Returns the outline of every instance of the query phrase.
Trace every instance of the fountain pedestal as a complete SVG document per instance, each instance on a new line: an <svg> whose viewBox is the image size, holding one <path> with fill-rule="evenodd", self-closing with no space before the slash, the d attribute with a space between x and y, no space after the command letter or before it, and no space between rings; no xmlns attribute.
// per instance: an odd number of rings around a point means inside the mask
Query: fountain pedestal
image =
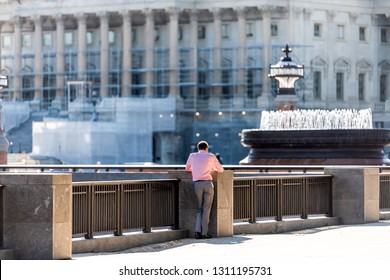
<svg viewBox="0 0 390 280"><path fill-rule="evenodd" d="M249 147L250 151L247 157L240 162L240 164L247 165L355 165L385 165L390 164L390 161L384 152L384 146L390 145L390 129L343 129L321 130L273 130L247 129L242 131L242 135L241 142L244 147Z"/></svg>

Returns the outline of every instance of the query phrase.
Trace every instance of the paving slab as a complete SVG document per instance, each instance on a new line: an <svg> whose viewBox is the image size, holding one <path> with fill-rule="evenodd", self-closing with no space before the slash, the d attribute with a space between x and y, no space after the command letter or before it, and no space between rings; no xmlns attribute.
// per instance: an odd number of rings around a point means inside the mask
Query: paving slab
<svg viewBox="0 0 390 280"><path fill-rule="evenodd" d="M75 254L70 261L61 261L58 269L70 277L79 277L85 274L85 277L97 279L211 279L302 279L342 279L367 278L388 279L390 275L390 220L380 222L355 225L344 225L323 227L286 233L256 235L248 234L229 237L198 240L190 238L134 248L120 252ZM44 275L34 278L33 274L29 273L29 279L49 279L55 275L46 270ZM44 271L45 264L35 262L32 271ZM194 275L184 275L190 273Z"/></svg>

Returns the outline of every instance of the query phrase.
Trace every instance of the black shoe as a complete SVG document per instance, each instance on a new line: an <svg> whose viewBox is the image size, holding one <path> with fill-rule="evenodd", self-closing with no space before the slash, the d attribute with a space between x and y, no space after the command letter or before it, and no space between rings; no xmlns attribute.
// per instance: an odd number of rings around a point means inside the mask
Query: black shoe
<svg viewBox="0 0 390 280"><path fill-rule="evenodd" d="M208 239L212 238L212 236L208 234L207 235L203 235L202 238L203 239Z"/></svg>
<svg viewBox="0 0 390 280"><path fill-rule="evenodd" d="M195 232L195 239L202 239L202 236L200 232Z"/></svg>

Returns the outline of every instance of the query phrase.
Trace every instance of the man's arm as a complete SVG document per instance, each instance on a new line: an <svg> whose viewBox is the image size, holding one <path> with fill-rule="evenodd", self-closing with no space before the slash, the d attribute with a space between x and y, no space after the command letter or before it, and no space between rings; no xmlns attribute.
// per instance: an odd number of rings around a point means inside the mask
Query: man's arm
<svg viewBox="0 0 390 280"><path fill-rule="evenodd" d="M192 171L191 156L192 155L190 155L187 161L186 166L186 171Z"/></svg>
<svg viewBox="0 0 390 280"><path fill-rule="evenodd" d="M219 172L223 172L224 170L223 166L221 165L216 157L217 156L212 157L214 158L214 168Z"/></svg>

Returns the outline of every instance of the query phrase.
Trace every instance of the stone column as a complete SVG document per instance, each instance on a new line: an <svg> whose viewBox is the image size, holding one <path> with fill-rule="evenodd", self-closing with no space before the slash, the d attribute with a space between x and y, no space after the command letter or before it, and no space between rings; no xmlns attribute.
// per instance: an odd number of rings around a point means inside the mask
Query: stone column
<svg viewBox="0 0 390 280"><path fill-rule="evenodd" d="M239 41L238 60L237 59L238 66L238 93L241 94L246 94L246 79L245 81L246 73L245 69L246 63L246 25L245 12L245 8L236 8L236 12L238 17L238 33Z"/></svg>
<svg viewBox="0 0 390 280"><path fill-rule="evenodd" d="M42 69L43 71L42 63L43 59L42 54L42 19L40 16L37 16L33 18L35 25L35 37L34 41L35 53L35 61L34 70L35 76L34 85L35 89L34 98L34 103L37 103L38 107L37 109L39 109L39 105L42 99L42 92L43 82Z"/></svg>
<svg viewBox="0 0 390 280"><path fill-rule="evenodd" d="M221 64L221 60L222 36L221 32L222 26L221 13L221 9L217 8L216 8L212 10L214 17L214 66L213 64L214 69L214 73L213 82L218 84L222 82ZM218 87L213 89L214 94L220 95L222 91L221 87L220 86Z"/></svg>
<svg viewBox="0 0 390 280"><path fill-rule="evenodd" d="M146 75L145 79L146 87L146 96L150 98L153 94L153 90L152 86L154 83L154 77L153 73L154 63L154 42L155 38L154 23L154 15L152 10L146 9L144 12L146 17L145 34L148 34L148 36L144 36L145 40L144 47L146 51L145 56L145 65L146 71L145 75Z"/></svg>
<svg viewBox="0 0 390 280"><path fill-rule="evenodd" d="M380 84L379 67L376 66L380 60L379 55L378 48L376 44L370 44L370 52L372 55L372 60L375 66L371 68L373 69L368 74L368 78L369 80L367 90L367 96L366 100L370 102L370 107L375 109L375 103L380 100L380 91L379 86ZM367 34L369 42L380 42L380 28L371 28ZM379 26L378 19L379 15L371 15L371 26Z"/></svg>
<svg viewBox="0 0 390 280"><path fill-rule="evenodd" d="M61 14L57 15L56 16L56 84L57 88L56 93L56 100L59 100L61 104L62 102L65 98L65 74L64 76L65 68L64 43L64 21L63 17Z"/></svg>
<svg viewBox="0 0 390 280"><path fill-rule="evenodd" d="M329 106L329 101L331 104L336 101L336 74L334 64L334 51L332 51L332 48L335 43L334 36L326 36L326 34L336 34L335 29L334 16L335 18L336 12L334 11L327 11L327 26L328 30L322 30L322 36L326 37L327 43L327 53L328 69L328 73L324 73L325 80L329 82L323 82L325 88L323 92L327 96L321 96L321 101L326 101L327 107Z"/></svg>
<svg viewBox="0 0 390 280"><path fill-rule="evenodd" d="M271 45L271 8L266 6L258 8L261 10L263 22L262 26L263 38L263 61L262 65L264 65L262 80L263 86L263 98L271 96L271 81L268 75L269 70L269 66L271 63L271 50L272 52Z"/></svg>
<svg viewBox="0 0 390 280"><path fill-rule="evenodd" d="M15 174L5 173L0 176L0 184L4 186L4 248L13 249L13 254L16 259L28 260L39 259L68 259L72 257L72 178L71 174L52 174L48 173L32 174L25 173L21 174Z"/></svg>
<svg viewBox="0 0 390 280"><path fill-rule="evenodd" d="M108 89L109 83L109 40L108 36L109 32L109 17L107 13L99 13L100 21L101 42L100 51L100 97L108 97L109 93L109 87Z"/></svg>
<svg viewBox="0 0 390 280"><path fill-rule="evenodd" d="M214 200L210 216L209 233L214 237L224 237L233 235L233 171L228 170L221 173L213 172L213 182L215 189ZM181 171L171 171L169 174L169 178L175 178L180 179L179 188L179 227L182 229L188 229L190 237L194 238L194 232L197 209L196 199L193 188L192 176L191 172Z"/></svg>
<svg viewBox="0 0 390 280"><path fill-rule="evenodd" d="M169 31L169 66L170 70L169 81L169 87L170 95L176 97L178 94L178 81L179 83L178 76L179 71L178 54L178 25L179 9L173 8L169 8L168 12L170 16Z"/></svg>
<svg viewBox="0 0 390 280"><path fill-rule="evenodd" d="M190 22L191 30L190 34L191 38L190 43L191 48L190 55L190 64L192 69L193 69L191 73L191 80L194 84L193 91L193 96L195 100L196 100L198 89L198 56L198 11L196 10L191 10L190 13Z"/></svg>
<svg viewBox="0 0 390 280"><path fill-rule="evenodd" d="M83 13L81 13L77 15L78 23L78 74L78 79L83 80L85 79L86 75L87 66L86 55L86 50L87 46L86 35L87 30L86 29L86 15Z"/></svg>
<svg viewBox="0 0 390 280"><path fill-rule="evenodd" d="M332 188L333 196L333 217L339 217L341 224L354 224L376 222L379 220L379 186L380 182L379 173L379 168L349 167L343 167L325 167L324 173L333 176Z"/></svg>
<svg viewBox="0 0 390 280"><path fill-rule="evenodd" d="M21 30L22 20L19 16L15 16L13 19L14 31L14 59L15 57L14 64L14 74L13 80L14 94L13 99L16 100L21 100L22 98L22 87L21 66L22 45L21 38L22 40Z"/></svg>
<svg viewBox="0 0 390 280"><path fill-rule="evenodd" d="M122 77L122 97L127 97L131 95L131 91L130 87L132 82L131 69L132 71L132 57L131 53L132 45L132 29L131 16L131 12L127 11L122 12L123 22L123 54Z"/></svg>
<svg viewBox="0 0 390 280"><path fill-rule="evenodd" d="M358 40L359 32L358 28L356 24L358 16L358 14L354 13L350 13L349 16L350 21L349 24L349 32L346 33L348 37L346 39L349 43L349 49L345 51L347 51L350 59L351 65L351 75L346 76L345 93L345 100L348 104L353 105L357 103L359 98L358 95L358 74L356 70L356 62L357 64L356 55L356 47L358 44Z"/></svg>

